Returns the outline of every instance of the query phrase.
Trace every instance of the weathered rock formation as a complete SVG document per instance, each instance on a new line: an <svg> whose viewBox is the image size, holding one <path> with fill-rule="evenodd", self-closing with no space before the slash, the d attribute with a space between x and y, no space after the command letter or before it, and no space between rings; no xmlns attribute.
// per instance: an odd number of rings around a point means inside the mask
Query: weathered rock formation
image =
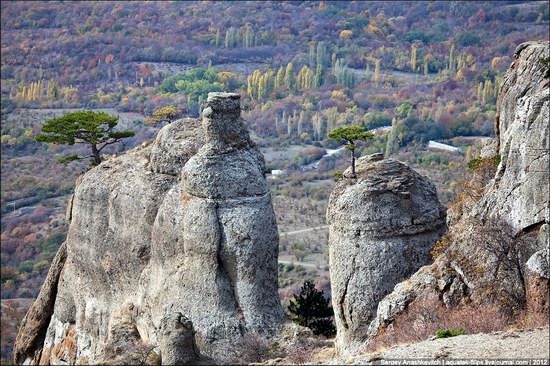
<svg viewBox="0 0 550 366"><path fill-rule="evenodd" d="M548 317L550 313L550 299L548 294L550 293L550 274L549 261L550 251L547 246L546 250L540 250L533 254L526 264L526 274L525 278L526 284L526 305L527 315L536 317L539 316ZM545 225L545 230L548 230L548 225Z"/></svg>
<svg viewBox="0 0 550 366"><path fill-rule="evenodd" d="M122 355L134 355L130 361L150 360L151 355L159 355L163 363L191 359L196 351L192 349L173 350L180 345L191 347L190 333L196 331L196 341L202 353L220 359L228 347L249 330L267 332L278 327L283 318L277 292L277 269L278 235L270 194L265 181L263 158L251 140L240 116L239 95L212 92L208 99L201 126L197 120L180 120L163 128L152 146L142 147L106 161L89 171L80 179L69 207L70 229L67 237L36 303L24 320L14 348L14 363L95 363L111 359L123 362ZM178 313L178 325L171 320Z"/></svg>
<svg viewBox="0 0 550 366"><path fill-rule="evenodd" d="M550 96L548 75L542 70L540 59L549 54L549 42L529 42L518 46L513 64L504 76L497 103L496 134L493 152L485 151L486 156L499 154L501 158L495 177L487 186L480 200L453 225L445 238L448 245L432 265L423 267L409 279L396 286L394 291L380 302L376 318L371 327L371 336L376 340L382 338L400 342L400 331L406 328L419 332L427 322L441 321L440 328L445 328L444 319L427 319L422 313L425 304L436 302L443 308L453 311L470 306L480 321L493 323L493 319L484 319L483 311L494 305L501 309L497 315L507 314L513 316L518 308L525 307L546 312L544 316L548 318L548 282L549 202L549 149L550 133L549 102Z"/></svg>
<svg viewBox="0 0 550 366"><path fill-rule="evenodd" d="M430 250L446 229L445 210L438 200L435 186L427 179L404 164L392 159L382 160L381 153L357 159L357 179L341 179L331 194L327 211L327 220L329 224L329 246L332 298L337 328L337 347L340 353L356 350L367 336L369 325L374 318L379 301L392 290L395 285L407 278L431 259Z"/></svg>
<svg viewBox="0 0 550 366"><path fill-rule="evenodd" d="M162 336L160 342L160 346L162 357L162 365L185 365L195 363L199 358L199 352L195 343L195 333L192 322L180 313L172 313L165 316L161 321L161 332Z"/></svg>

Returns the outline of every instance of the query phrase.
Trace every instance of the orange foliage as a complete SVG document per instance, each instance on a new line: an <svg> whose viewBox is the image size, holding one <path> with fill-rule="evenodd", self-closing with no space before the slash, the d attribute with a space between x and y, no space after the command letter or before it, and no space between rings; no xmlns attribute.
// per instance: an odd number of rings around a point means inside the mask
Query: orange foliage
<svg viewBox="0 0 550 366"><path fill-rule="evenodd" d="M105 63L108 64L114 60L114 55L112 54L108 54L105 58Z"/></svg>

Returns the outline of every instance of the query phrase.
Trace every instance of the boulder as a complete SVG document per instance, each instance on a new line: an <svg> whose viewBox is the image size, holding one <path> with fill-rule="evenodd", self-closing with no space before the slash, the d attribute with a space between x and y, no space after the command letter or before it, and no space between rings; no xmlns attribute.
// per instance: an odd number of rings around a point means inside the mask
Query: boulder
<svg viewBox="0 0 550 366"><path fill-rule="evenodd" d="M383 160L380 154L359 158L356 163L357 179L345 178L339 181L330 197L327 212L327 220L329 224L329 246L332 299L337 329L336 343L339 352L344 353L355 350L367 337L369 325L375 317L379 301L392 290L395 285L407 278L431 259L430 251L435 243L446 230L445 209L438 200L435 185L403 163L390 159Z"/></svg>
<svg viewBox="0 0 550 366"><path fill-rule="evenodd" d="M195 333L192 322L180 313L171 313L164 316L161 321L161 333L160 346L162 361L162 365L187 365L194 364L199 358L199 351L195 342Z"/></svg>

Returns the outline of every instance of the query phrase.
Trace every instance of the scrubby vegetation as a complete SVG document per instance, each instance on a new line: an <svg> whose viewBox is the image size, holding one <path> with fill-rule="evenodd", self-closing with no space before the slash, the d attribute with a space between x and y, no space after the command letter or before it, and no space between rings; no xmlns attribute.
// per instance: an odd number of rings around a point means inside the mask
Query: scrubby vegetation
<svg viewBox="0 0 550 366"><path fill-rule="evenodd" d="M462 328L458 329L445 329L437 330L435 334L436 338L447 338L466 334L465 330Z"/></svg>

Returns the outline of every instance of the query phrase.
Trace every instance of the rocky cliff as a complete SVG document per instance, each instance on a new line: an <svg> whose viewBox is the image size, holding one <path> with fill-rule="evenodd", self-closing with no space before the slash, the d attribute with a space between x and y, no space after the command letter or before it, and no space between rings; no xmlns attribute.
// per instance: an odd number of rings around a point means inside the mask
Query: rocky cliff
<svg viewBox="0 0 550 366"><path fill-rule="evenodd" d="M446 231L445 210L438 200L435 185L404 164L392 159L382 159L381 153L357 159L357 179L341 179L330 196L326 219L329 224L329 247L332 300L337 328L336 345L340 353L352 352L360 346L368 334L368 329L375 316L379 301L392 290L395 285L407 278L431 259L430 251L435 243Z"/></svg>
<svg viewBox="0 0 550 366"><path fill-rule="evenodd" d="M376 318L371 325L369 344L387 344L403 341L405 336L414 333L425 337L424 331L449 327L454 314L462 314L460 323L479 329L481 324L498 327L515 320L521 315L548 323L548 301L549 183L549 143L550 139L549 104L550 95L548 74L542 69L540 59L549 55L549 42L528 42L516 48L515 60L504 76L497 103L496 134L495 142L484 152L485 156L500 155L500 162L495 176L485 188L480 200L452 226L441 245L442 251L433 264L422 268L407 280L397 285L392 293L379 303Z"/></svg>
<svg viewBox="0 0 550 366"><path fill-rule="evenodd" d="M153 144L108 160L86 173L79 181L68 209L70 224L68 236L55 259L39 297L24 319L14 347L14 363L78 363L163 362L193 362L198 356L195 340L201 353L223 360L224 352L247 331L269 332L279 326L283 318L277 291L278 233L270 195L263 173L265 160L249 137L240 115L240 98L237 94L210 93L202 121L181 120L164 127Z"/></svg>

